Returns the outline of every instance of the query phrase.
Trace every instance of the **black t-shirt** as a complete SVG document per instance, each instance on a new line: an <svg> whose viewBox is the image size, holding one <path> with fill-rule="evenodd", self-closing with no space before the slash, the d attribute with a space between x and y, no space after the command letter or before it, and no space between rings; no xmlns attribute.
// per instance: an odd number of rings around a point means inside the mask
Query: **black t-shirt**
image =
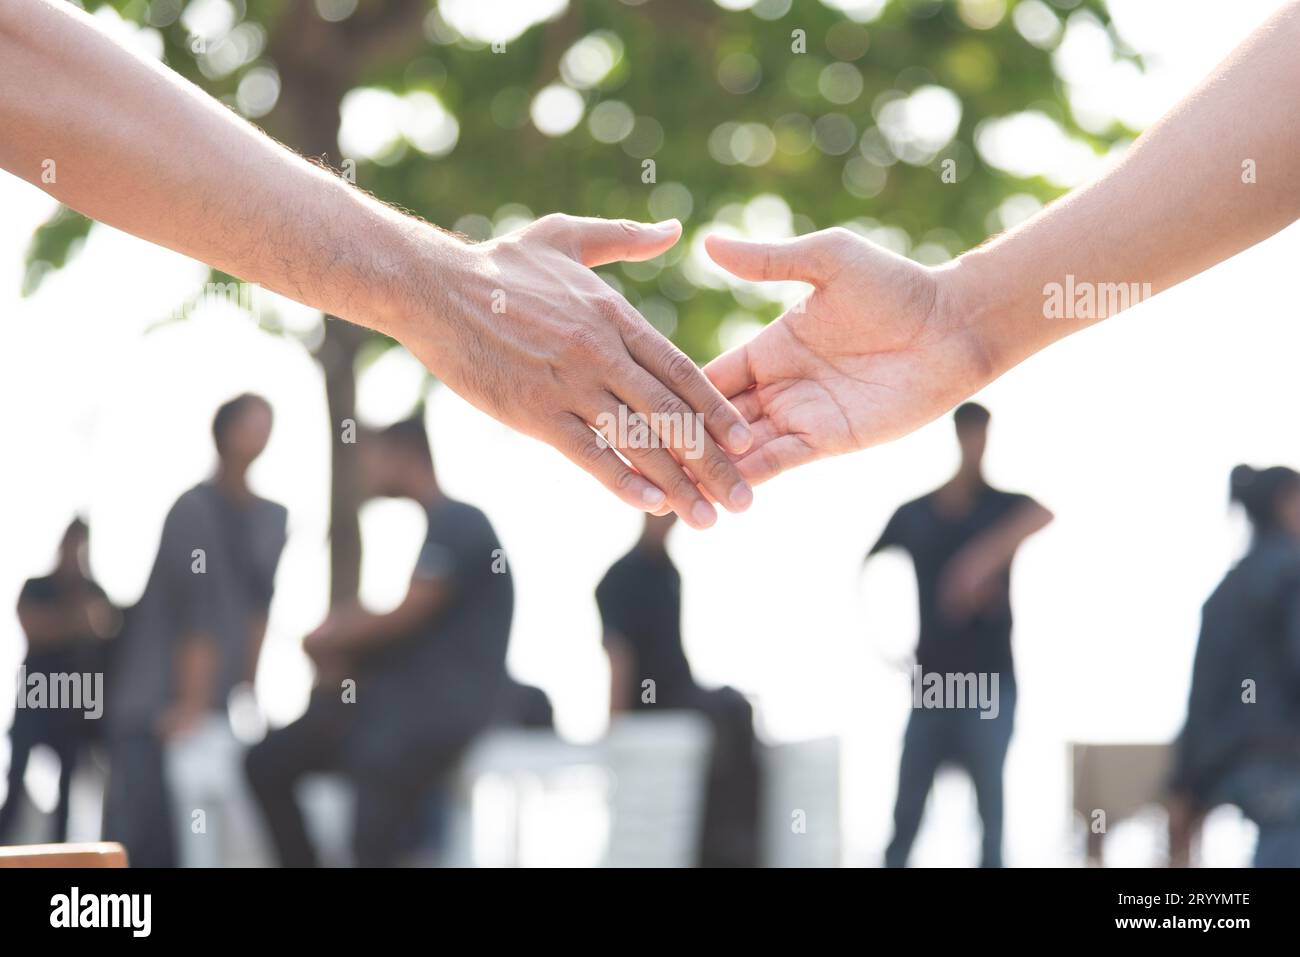
<svg viewBox="0 0 1300 957"><path fill-rule="evenodd" d="M29 643L24 662L29 673L65 673L103 670L106 644L103 639L88 631L83 634L66 634L56 640L35 644ZM55 611L88 598L108 602L107 595L97 583L87 578L66 579L56 574L27 580L22 587L18 602L20 606L40 606Z"/></svg>
<svg viewBox="0 0 1300 957"><path fill-rule="evenodd" d="M506 659L513 609L513 579L494 530L483 512L467 504L445 499L428 511L426 537L415 568L414 577L441 580L451 595L432 618L403 638L369 655L358 683L358 704L369 719L396 734L440 737L472 734L490 721L506 678Z"/></svg>
<svg viewBox="0 0 1300 957"><path fill-rule="evenodd" d="M892 516L870 555L896 545L908 552L913 561L918 587L920 630L917 648L917 662L924 671L945 673L996 672L1009 677L1013 676L1011 644L1012 617L1009 598L1010 568L1000 575L997 593L984 608L960 624L949 623L939 611L938 596L948 563L973 541L1003 521L1015 509L1034 500L1023 494L1003 492L984 484L970 510L961 516L942 513L934 492L901 506Z"/></svg>
<svg viewBox="0 0 1300 957"><path fill-rule="evenodd" d="M634 684L627 692L627 699L637 707L642 707L642 682L649 678L655 682L655 705L672 707L684 704L696 688L683 648L680 627L681 605L681 576L666 554L653 554L638 547L620 559L611 567L597 587L596 596L606 641L612 633L619 635L627 642L634 659L629 680Z"/></svg>

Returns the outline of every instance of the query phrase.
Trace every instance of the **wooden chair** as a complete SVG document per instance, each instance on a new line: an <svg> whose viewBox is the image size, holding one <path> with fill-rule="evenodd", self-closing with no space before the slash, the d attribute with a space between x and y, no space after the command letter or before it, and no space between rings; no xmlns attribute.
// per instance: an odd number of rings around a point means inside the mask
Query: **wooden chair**
<svg viewBox="0 0 1300 957"><path fill-rule="evenodd" d="M109 842L94 843L0 846L0 868L127 868L127 857L125 849L121 844Z"/></svg>

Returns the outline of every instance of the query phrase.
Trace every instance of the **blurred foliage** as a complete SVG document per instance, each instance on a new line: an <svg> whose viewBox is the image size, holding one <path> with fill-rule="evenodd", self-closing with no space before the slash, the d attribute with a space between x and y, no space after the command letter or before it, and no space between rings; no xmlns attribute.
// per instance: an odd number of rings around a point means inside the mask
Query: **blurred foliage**
<svg viewBox="0 0 1300 957"><path fill-rule="evenodd" d="M158 31L166 63L234 107L249 71L273 69L281 85L275 109L255 119L277 138L338 168L338 103L357 87L432 92L459 123L459 139L450 154L433 159L401 140L385 155L357 162L357 185L447 228L475 214L493 220L505 204L521 204L535 216L554 211L653 220L686 209L687 241L657 263L602 270L697 360L717 353L719 322L739 308L767 321L779 312L777 305L690 282L678 262L694 230L716 219L735 219L741 204L762 193L785 198L801 231L864 218L905 231L913 246L924 239L954 254L987 238L993 211L1012 193L1028 193L1046 202L1060 191L1044 180L1019 180L980 161L973 144L980 122L1034 107L1099 152L1133 132L1116 126L1102 135L1083 130L1072 117L1049 50L1027 41L1011 21L1016 0L890 0L876 19L859 25L818 0L761 0L758 11L728 11L707 0L652 0L639 4L601 0L572 0L559 15L497 48L456 35L429 0L193 0L112 0L123 17ZM956 137L934 155L865 168L863 140L887 100L935 84L961 99ZM594 31L609 31L617 58L606 76L582 92L584 119L564 136L546 137L529 120L528 105L539 90L559 81L565 52ZM709 148L718 126L755 123L775 132L775 148L761 166L719 162ZM60 267L87 226L82 218L60 213L37 232L30 258ZM587 120L603 100L624 103L638 119L632 135L621 142L601 142ZM190 30L198 4L217 10L230 3L221 35L197 42ZM830 133L853 137L837 156L809 143L810 128L829 114ZM1051 13L1061 21L1083 9L1109 24L1103 0L1050 0ZM823 70L835 62L844 100L861 80L861 92L842 103L827 100ZM1007 9L988 29L974 29L962 12ZM855 192L845 184L849 162L870 182ZM945 184L939 174L944 159L956 160L958 184ZM656 183L642 182L645 158L653 158ZM794 51L801 30L807 52Z"/></svg>

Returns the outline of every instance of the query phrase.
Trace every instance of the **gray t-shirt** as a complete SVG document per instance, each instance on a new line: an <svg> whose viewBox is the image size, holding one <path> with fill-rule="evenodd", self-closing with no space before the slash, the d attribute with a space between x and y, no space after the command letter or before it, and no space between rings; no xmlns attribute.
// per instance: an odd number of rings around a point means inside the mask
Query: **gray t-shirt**
<svg viewBox="0 0 1300 957"><path fill-rule="evenodd" d="M214 702L221 707L232 688L245 678L250 662L253 622L266 614L273 592L275 572L286 540L287 510L280 504L256 497L248 504L232 502L208 481L185 492L174 504L165 521L157 556L143 595L128 616L112 670L106 712L112 726L125 730L148 730L174 700L176 691L175 652L181 638L201 633L215 641L219 666Z"/></svg>

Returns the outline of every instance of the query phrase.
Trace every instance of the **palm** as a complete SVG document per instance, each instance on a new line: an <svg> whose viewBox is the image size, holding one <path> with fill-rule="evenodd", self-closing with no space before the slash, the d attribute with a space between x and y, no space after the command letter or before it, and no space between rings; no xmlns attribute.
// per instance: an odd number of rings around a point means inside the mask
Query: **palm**
<svg viewBox="0 0 1300 957"><path fill-rule="evenodd" d="M753 425L755 438L752 449L741 458L741 471L752 481L762 481L803 462L864 448L901 436L935 418L977 388L972 351L964 337L942 326L932 317L933 286L926 268L892 255L856 237L838 237L844 264L829 269L810 298L781 317L745 346L716 361L707 371Z"/></svg>

